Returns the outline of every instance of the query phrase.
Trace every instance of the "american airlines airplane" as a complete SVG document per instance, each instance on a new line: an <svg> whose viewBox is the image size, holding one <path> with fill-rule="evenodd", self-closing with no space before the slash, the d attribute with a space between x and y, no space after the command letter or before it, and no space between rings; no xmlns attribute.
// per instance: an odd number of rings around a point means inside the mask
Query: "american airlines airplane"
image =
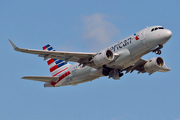
<svg viewBox="0 0 180 120"><path fill-rule="evenodd" d="M104 49L99 52L95 53L73 52L55 51L51 45L49 44L43 47L43 50L38 50L26 49L18 48L10 39L9 41L12 46L16 51L38 55L39 57L43 57L47 62L51 75L52 76L25 76L21 79L25 79L38 81L45 82L44 87L56 87L70 85L75 85L86 82L94 80L100 77L107 76L110 78L117 80L123 76L123 72L128 73L128 72L132 73L135 69L138 73L149 73L149 76L155 72L166 72L171 70L166 64L162 57L157 57L147 60L141 59L142 56L150 52L153 52L159 55L161 54L161 49L166 42L171 38L172 34L171 30L165 29L161 26L151 26L153 27L148 27L136 33ZM76 63L72 65L67 62L69 61L76 62Z"/></svg>

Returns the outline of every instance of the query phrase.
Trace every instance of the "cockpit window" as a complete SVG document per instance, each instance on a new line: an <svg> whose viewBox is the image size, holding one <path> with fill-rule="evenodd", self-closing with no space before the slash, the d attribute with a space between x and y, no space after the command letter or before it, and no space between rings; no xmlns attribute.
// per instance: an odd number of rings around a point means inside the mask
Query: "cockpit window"
<svg viewBox="0 0 180 120"><path fill-rule="evenodd" d="M151 32L155 31L159 29L165 29L162 27L155 27L157 28L153 28L151 31Z"/></svg>
<svg viewBox="0 0 180 120"><path fill-rule="evenodd" d="M162 27L157 27L160 29L165 29Z"/></svg>
<svg viewBox="0 0 180 120"><path fill-rule="evenodd" d="M154 27L151 31L151 32L154 31Z"/></svg>

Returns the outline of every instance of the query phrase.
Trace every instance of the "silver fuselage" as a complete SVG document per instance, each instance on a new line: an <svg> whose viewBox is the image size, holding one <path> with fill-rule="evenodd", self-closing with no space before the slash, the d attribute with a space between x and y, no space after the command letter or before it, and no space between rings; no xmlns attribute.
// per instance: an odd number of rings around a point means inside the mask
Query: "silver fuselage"
<svg viewBox="0 0 180 120"><path fill-rule="evenodd" d="M109 49L115 53L119 54L119 56L117 59L110 63L106 65L107 67L111 68L115 68L123 70L134 64L144 55L152 51L152 49L158 45L164 45L170 38L172 34L170 30L166 29L160 29L152 31L153 28L162 27L160 26L151 26L153 27L148 27L124 39L112 45L105 49ZM71 75L68 76L65 81L61 85L57 83L56 86L72 85L76 85L76 84L94 80L95 79L100 77L103 76L102 73L102 69L100 68L96 69L88 66L82 67L82 64L80 67L78 62L68 68L69 72L70 70Z"/></svg>

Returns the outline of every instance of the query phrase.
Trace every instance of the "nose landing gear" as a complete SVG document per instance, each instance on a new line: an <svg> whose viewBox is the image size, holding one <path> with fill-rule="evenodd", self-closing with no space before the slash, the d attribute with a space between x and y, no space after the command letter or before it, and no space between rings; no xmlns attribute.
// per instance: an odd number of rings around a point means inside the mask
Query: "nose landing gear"
<svg viewBox="0 0 180 120"><path fill-rule="evenodd" d="M152 52L154 52L159 55L162 53L160 49L164 48L163 47L163 45L158 45L151 49Z"/></svg>

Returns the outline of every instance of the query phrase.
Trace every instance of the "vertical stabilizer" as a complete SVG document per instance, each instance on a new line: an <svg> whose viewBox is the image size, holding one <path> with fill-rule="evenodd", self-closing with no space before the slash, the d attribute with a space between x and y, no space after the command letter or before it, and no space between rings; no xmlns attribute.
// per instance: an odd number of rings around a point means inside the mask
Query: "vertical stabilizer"
<svg viewBox="0 0 180 120"><path fill-rule="evenodd" d="M51 75L55 77L55 76L59 76L60 74L66 72L64 71L68 71L67 70L70 65L70 64L65 62L64 60L56 59L48 58L47 60L47 64L48 64ZM51 51L55 51L53 47L49 44L47 44L47 45L43 47L43 50Z"/></svg>

